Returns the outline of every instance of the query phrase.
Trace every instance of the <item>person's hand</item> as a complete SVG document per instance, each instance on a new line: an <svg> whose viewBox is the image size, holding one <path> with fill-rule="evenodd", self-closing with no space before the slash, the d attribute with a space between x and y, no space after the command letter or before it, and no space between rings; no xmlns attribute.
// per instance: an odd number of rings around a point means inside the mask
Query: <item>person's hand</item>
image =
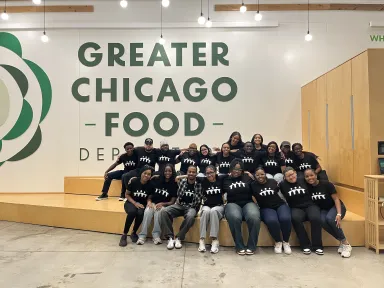
<svg viewBox="0 0 384 288"><path fill-rule="evenodd" d="M179 156L181 156L187 151L184 150L180 152Z"/></svg>
<svg viewBox="0 0 384 288"><path fill-rule="evenodd" d="M151 177L151 181L153 178L157 178L161 176L159 175L154 175Z"/></svg>
<svg viewBox="0 0 384 288"><path fill-rule="evenodd" d="M131 181L136 178L138 177L133 177L129 180L128 185L131 184Z"/></svg>
<svg viewBox="0 0 384 288"><path fill-rule="evenodd" d="M337 228L341 228L341 220L342 222L341 216L337 215L335 219L336 224Z"/></svg>
<svg viewBox="0 0 384 288"><path fill-rule="evenodd" d="M164 203L159 203L155 205L155 209L158 210L162 209L164 207L163 204Z"/></svg>
<svg viewBox="0 0 384 288"><path fill-rule="evenodd" d="M149 204L148 202L146 208L149 208L150 209L154 208L155 205L151 202Z"/></svg>
<svg viewBox="0 0 384 288"><path fill-rule="evenodd" d="M136 208L140 209L144 209L144 207L141 203L137 203L136 201L135 206Z"/></svg>
<svg viewBox="0 0 384 288"><path fill-rule="evenodd" d="M109 179L108 178L108 174L109 173L105 172L104 177L105 180Z"/></svg>
<svg viewBox="0 0 384 288"><path fill-rule="evenodd" d="M244 173L248 175L250 178L254 180L254 176L248 171L244 171Z"/></svg>

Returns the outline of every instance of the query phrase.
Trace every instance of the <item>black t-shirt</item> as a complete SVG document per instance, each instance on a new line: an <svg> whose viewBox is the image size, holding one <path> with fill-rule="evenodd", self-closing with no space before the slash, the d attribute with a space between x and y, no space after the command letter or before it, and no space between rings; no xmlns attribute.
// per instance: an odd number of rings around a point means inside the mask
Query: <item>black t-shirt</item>
<svg viewBox="0 0 384 288"><path fill-rule="evenodd" d="M126 173L130 171L135 169L137 165L137 155L134 153L131 155L130 156L125 153L125 154L120 155L117 161L118 164L123 164L124 166L124 172Z"/></svg>
<svg viewBox="0 0 384 288"><path fill-rule="evenodd" d="M231 161L236 158L233 155L229 154L230 155L226 157L225 158L221 152L217 154L216 155L216 163L218 166L218 172L222 174L228 174Z"/></svg>
<svg viewBox="0 0 384 288"><path fill-rule="evenodd" d="M258 149L257 150L255 146L255 151L258 152L260 158L266 157L267 155L267 145L263 144L262 144L260 148Z"/></svg>
<svg viewBox="0 0 384 288"><path fill-rule="evenodd" d="M265 173L269 174L274 175L278 173L282 173L282 171L281 167L284 166L285 166L285 161L280 157L281 158L275 157L266 156L261 159L261 162L264 168Z"/></svg>
<svg viewBox="0 0 384 288"><path fill-rule="evenodd" d="M187 152L185 153L179 157L180 163L181 163L180 167L180 171L181 171L185 174L187 173L188 167L192 165L193 166L198 167L199 165L199 156L200 155L196 154L193 156L189 156L189 153Z"/></svg>
<svg viewBox="0 0 384 288"><path fill-rule="evenodd" d="M159 171L163 171L166 164L172 164L174 167L176 160L175 162L175 157L181 153L181 151L177 149L168 150L165 152L160 149L155 149L157 158L157 163L159 166Z"/></svg>
<svg viewBox="0 0 384 288"><path fill-rule="evenodd" d="M145 206L147 203L147 198L152 194L152 190L153 188L151 183L149 180L146 184L142 184L139 178L134 178L136 179L132 179L131 183L129 184L127 188L130 193L130 195L133 199L135 201Z"/></svg>
<svg viewBox="0 0 384 288"><path fill-rule="evenodd" d="M232 141L230 141L226 143L230 146L230 150L238 150L243 148L244 147L244 143L242 143L238 142L236 145L232 145L231 142Z"/></svg>
<svg viewBox="0 0 384 288"><path fill-rule="evenodd" d="M294 158L294 163L296 167L297 167L299 171L304 171L309 168L311 168L315 170L319 164L315 157L312 153L303 152L304 154L304 158L302 159L300 159L297 157Z"/></svg>
<svg viewBox="0 0 384 288"><path fill-rule="evenodd" d="M195 191L195 183L191 184L188 183L187 189L186 190L180 200L180 204L184 206L192 203L193 202L193 198Z"/></svg>
<svg viewBox="0 0 384 288"><path fill-rule="evenodd" d="M246 154L244 150L239 150L234 154L236 158L240 158L243 162L245 171L249 171L250 173L254 174L256 169L260 164L259 152L254 151L249 154Z"/></svg>
<svg viewBox="0 0 384 288"><path fill-rule="evenodd" d="M167 182L162 179L162 178L158 177L151 180L153 188L153 191L151 195L151 199L153 203L170 202L171 198L176 197L177 197L177 191L178 187L176 182L174 180Z"/></svg>
<svg viewBox="0 0 384 288"><path fill-rule="evenodd" d="M278 193L280 190L277 183L274 179L267 179L267 183L261 184L257 181L253 181L251 185L252 191L260 207L261 208L265 208L276 209L285 203L279 195Z"/></svg>
<svg viewBox="0 0 384 288"><path fill-rule="evenodd" d="M335 206L334 200L333 200L331 195L337 193L335 187L331 182L327 181L319 181L319 184L316 186L308 185L308 188L310 192L312 197L312 201L317 205L323 210L329 210Z"/></svg>
<svg viewBox="0 0 384 288"><path fill-rule="evenodd" d="M210 165L215 165L215 157L213 156L202 156L202 155L200 156L199 171L200 173L204 173L205 174L206 167Z"/></svg>
<svg viewBox="0 0 384 288"><path fill-rule="evenodd" d="M285 157L285 166L295 168L293 169L297 170L294 163L294 153L291 151L289 151Z"/></svg>
<svg viewBox="0 0 384 288"><path fill-rule="evenodd" d="M206 178L201 179L202 189L203 195L205 199L204 204L204 206L207 206L211 208L217 206L223 205L223 198L222 200L223 192L223 177L218 177L217 175L215 182L211 182Z"/></svg>
<svg viewBox="0 0 384 288"><path fill-rule="evenodd" d="M314 204L312 201L310 191L309 193L307 185L303 180L299 180L298 179L296 183L289 183L288 181L284 180L278 185L280 185L280 189L282 193L285 197L288 203L291 208L306 208Z"/></svg>
<svg viewBox="0 0 384 288"><path fill-rule="evenodd" d="M252 198L252 193L250 185L251 179L246 175L241 176L236 178L233 178L229 176L225 176L223 182L223 187L224 193L227 193L227 202L230 203L235 203L241 205L245 205L245 204L253 201Z"/></svg>
<svg viewBox="0 0 384 288"><path fill-rule="evenodd" d="M146 151L144 147L136 147L135 150L137 154L138 162L137 168L141 168L145 166L146 165L148 165L154 168L157 161L156 151L157 150L153 149L149 152Z"/></svg>

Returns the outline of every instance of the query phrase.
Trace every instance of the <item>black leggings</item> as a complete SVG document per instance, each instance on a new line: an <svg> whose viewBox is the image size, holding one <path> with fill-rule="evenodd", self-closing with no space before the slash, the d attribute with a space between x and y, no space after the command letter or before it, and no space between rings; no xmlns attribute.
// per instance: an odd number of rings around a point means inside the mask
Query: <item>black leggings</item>
<svg viewBox="0 0 384 288"><path fill-rule="evenodd" d="M143 220L144 214L144 209L140 208L136 208L133 204L127 201L124 205L124 208L127 214L124 230L124 234L127 234L134 220L135 220L135 223L132 232L132 234L136 234L137 231L141 224Z"/></svg>

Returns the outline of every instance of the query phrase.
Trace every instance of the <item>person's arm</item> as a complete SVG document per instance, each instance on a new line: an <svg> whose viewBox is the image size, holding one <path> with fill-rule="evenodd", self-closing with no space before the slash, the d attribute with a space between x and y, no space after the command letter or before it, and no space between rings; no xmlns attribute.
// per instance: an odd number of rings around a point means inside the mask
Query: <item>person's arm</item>
<svg viewBox="0 0 384 288"><path fill-rule="evenodd" d="M341 215L342 217L341 210L341 205L340 198L339 200L337 193L331 195L331 196L334 201L337 212L336 218L335 219L336 225L339 229L341 226L341 222L342 220Z"/></svg>
<svg viewBox="0 0 384 288"><path fill-rule="evenodd" d="M143 210L144 206L142 204L138 203L132 198L130 194L132 193L128 190L126 191L126 195L125 195L127 199L127 201L128 201L134 205L135 207L139 209L140 208L142 208Z"/></svg>
<svg viewBox="0 0 384 288"><path fill-rule="evenodd" d="M319 174L322 170L322 168L320 164L318 162L317 167L315 171L316 174Z"/></svg>
<svg viewBox="0 0 384 288"><path fill-rule="evenodd" d="M111 171L115 169L119 164L122 164L119 161L120 157L121 156L119 156L116 162L111 165L105 172L104 174L104 178L107 179L108 177L107 173L108 174Z"/></svg>
<svg viewBox="0 0 384 288"><path fill-rule="evenodd" d="M176 197L172 197L170 201L168 202L161 202L156 204L155 206L156 210L160 210L162 207L166 207L172 205L176 202Z"/></svg>
<svg viewBox="0 0 384 288"><path fill-rule="evenodd" d="M236 154L239 150L240 149L234 149L230 150L230 153Z"/></svg>
<svg viewBox="0 0 384 288"><path fill-rule="evenodd" d="M175 180L177 183L181 183L179 182L183 179L185 179L189 176L185 175L180 175L176 177Z"/></svg>
<svg viewBox="0 0 384 288"><path fill-rule="evenodd" d="M153 208L152 197L151 195L150 195L147 200L147 206L145 207L149 208Z"/></svg>

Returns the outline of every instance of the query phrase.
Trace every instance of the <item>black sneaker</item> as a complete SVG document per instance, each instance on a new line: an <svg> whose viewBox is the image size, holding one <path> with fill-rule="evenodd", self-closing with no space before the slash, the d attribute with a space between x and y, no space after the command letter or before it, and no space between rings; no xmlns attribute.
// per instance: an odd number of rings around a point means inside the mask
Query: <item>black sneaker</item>
<svg viewBox="0 0 384 288"><path fill-rule="evenodd" d="M103 193L98 197L97 196L96 201L107 200L108 198L108 194L104 193Z"/></svg>
<svg viewBox="0 0 384 288"><path fill-rule="evenodd" d="M122 235L120 240L119 245L121 247L126 247L127 245L127 235Z"/></svg>
<svg viewBox="0 0 384 288"><path fill-rule="evenodd" d="M136 233L132 233L130 236L130 237L132 241L132 242L136 243L137 242L139 237L138 236Z"/></svg>

